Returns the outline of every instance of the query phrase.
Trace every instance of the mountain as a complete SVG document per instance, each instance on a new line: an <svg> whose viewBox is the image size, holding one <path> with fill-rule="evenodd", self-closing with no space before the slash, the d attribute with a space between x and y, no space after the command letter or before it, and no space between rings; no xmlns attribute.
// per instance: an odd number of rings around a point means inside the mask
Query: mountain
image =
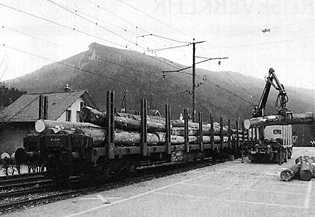
<svg viewBox="0 0 315 217"><path fill-rule="evenodd" d="M184 67L184 66L166 59L147 55L133 51L114 48L92 43L87 51L82 52L65 60L47 65L29 74L10 81L11 86L30 92L61 91L67 83L74 89L87 89L100 109L105 109L106 91L112 89L116 92L115 101L117 109L121 108L124 95L126 95L127 109L139 110L141 97L147 97L150 109L158 109L163 112L165 102L171 105L173 118L177 117L183 109L191 107L191 96L188 92L191 88L192 78L190 69L176 73L165 72L165 80L162 71L173 70ZM196 69L196 83L203 82L196 90L196 108L205 114L204 119L207 119L210 111L216 119L220 116L233 119L242 118L248 118L253 107L250 102L257 104L265 84L264 80L246 76L240 73L224 71L218 72L201 69ZM315 111L315 95L313 90L286 87L289 98L288 107L295 112ZM271 90L267 111L274 112L274 103L278 92Z"/></svg>

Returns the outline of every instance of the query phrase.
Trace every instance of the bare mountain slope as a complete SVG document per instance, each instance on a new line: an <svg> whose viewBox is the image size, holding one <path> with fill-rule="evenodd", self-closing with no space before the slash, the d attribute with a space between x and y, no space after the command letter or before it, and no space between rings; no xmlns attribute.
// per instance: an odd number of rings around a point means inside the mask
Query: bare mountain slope
<svg viewBox="0 0 315 217"><path fill-rule="evenodd" d="M63 89L66 83L69 83L73 89L87 89L96 103L101 109L105 109L105 98L107 90L112 89L116 91L116 105L118 109L121 107L124 93L126 91L127 104L127 108L139 110L140 97L146 97L151 108L156 108L163 112L165 102L172 104L172 113L178 115L186 107L191 107L191 96L188 92L191 88L191 70L187 70L182 73L167 73L164 80L161 72L164 70L173 70L184 66L162 58L149 56L135 51L123 50L104 46L94 43L89 46L89 50L76 55L62 61L45 66L34 72L11 81L11 84L17 88L31 92L54 91ZM264 81L233 72L215 72L202 69L197 69L197 83L203 82L197 89L197 109L205 114L214 113L217 119L221 114L224 118L231 118L235 119L238 117L244 118L249 117L252 107L249 102L257 103L264 87ZM296 112L315 111L315 101L314 92L309 90L286 87L289 97L289 108ZM272 108L275 101L276 92L272 90L268 108ZM75 69L67 65L70 64L82 70ZM207 114L204 118L208 118Z"/></svg>

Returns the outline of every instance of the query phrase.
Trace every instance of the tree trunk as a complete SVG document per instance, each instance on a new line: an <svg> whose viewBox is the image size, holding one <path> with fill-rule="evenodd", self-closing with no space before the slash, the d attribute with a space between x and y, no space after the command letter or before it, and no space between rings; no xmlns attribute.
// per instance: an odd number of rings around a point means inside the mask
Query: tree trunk
<svg viewBox="0 0 315 217"><path fill-rule="evenodd" d="M184 128L185 127L175 127L173 126L171 130L173 131L171 133L174 135L183 136L185 135ZM194 126L189 126L188 129L188 135L193 136L198 136L199 134L199 125L198 127ZM209 136L211 135L210 130L210 126L208 125L203 125L203 135L207 135ZM220 128L216 127L215 129L214 127L214 135L220 135ZM228 131L227 132L227 128L223 128L223 135L227 135Z"/></svg>
<svg viewBox="0 0 315 217"><path fill-rule="evenodd" d="M306 181L310 181L312 179L313 175L313 168L312 163L311 163L307 161L303 161L301 165L300 172L300 179Z"/></svg>
<svg viewBox="0 0 315 217"><path fill-rule="evenodd" d="M300 163L298 164L296 164L289 168L284 170L280 173L280 179L283 181L289 181L291 180L298 175L301 165Z"/></svg>
<svg viewBox="0 0 315 217"><path fill-rule="evenodd" d="M134 132L120 131L114 133L114 142L116 145L127 146L139 145L139 144L141 141L141 137L140 133ZM155 134L149 133L147 135L147 141L148 145L157 145L161 142L159 136Z"/></svg>
<svg viewBox="0 0 315 217"><path fill-rule="evenodd" d="M313 163L314 163L311 157L307 156L302 156L300 157L295 161L301 164L300 173L300 179L306 181L310 181L314 175L313 170L314 170L312 162Z"/></svg>
<svg viewBox="0 0 315 217"><path fill-rule="evenodd" d="M105 141L106 132L104 128L94 124L86 123L63 122L47 120L38 120L35 124L35 128L36 132L40 133L45 132L50 132L57 133L61 131L68 133L79 133L81 132L88 136L92 137L94 145L97 145ZM141 137L139 132L131 132L119 130L114 132L114 143L118 145L124 145L128 146L133 145L138 145L141 141ZM147 133L147 139L148 145L156 145L165 143L165 132L157 132L155 133ZM171 144L175 145L184 143L184 136L171 135ZM198 136L189 136L189 143L198 143ZM203 143L210 143L210 136L203 136ZM220 136L214 136L214 142L216 143L220 141ZM227 141L227 137L224 137L224 140Z"/></svg>
<svg viewBox="0 0 315 217"><path fill-rule="evenodd" d="M141 126L141 117L138 115L134 115L126 113L116 113L114 116L115 126L116 128L129 131L136 131L140 130ZM86 106L81 109L81 115L82 121L91 123L96 124L101 126L105 126L106 117L106 113L105 112L101 112L93 108L89 107ZM163 131L165 131L165 120L162 118L158 117L148 116L147 119L147 126L148 132Z"/></svg>
<svg viewBox="0 0 315 217"><path fill-rule="evenodd" d="M270 125L276 125L295 124L305 124L314 123L315 117L313 113L311 112L306 112L308 113L292 114L292 118L288 117L287 120L284 116L278 115L273 115L261 117L253 118L245 120L244 123L245 128L247 129L255 127Z"/></svg>

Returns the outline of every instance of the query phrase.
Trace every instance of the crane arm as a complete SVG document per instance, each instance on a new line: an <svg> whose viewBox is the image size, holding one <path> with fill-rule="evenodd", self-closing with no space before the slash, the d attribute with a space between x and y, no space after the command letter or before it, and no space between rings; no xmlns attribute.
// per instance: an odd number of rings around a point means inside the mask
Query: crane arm
<svg viewBox="0 0 315 217"><path fill-rule="evenodd" d="M285 90L283 85L280 83L278 78L277 77L273 68L270 68L269 71L268 75L266 79L266 83L261 97L259 103L255 108L252 115L253 117L257 117L264 116L264 112L269 94L271 86L272 86L277 90L279 91L278 96L276 102L276 106L279 110L279 114L284 115L286 115L287 108L286 107L286 103L288 102L288 98Z"/></svg>

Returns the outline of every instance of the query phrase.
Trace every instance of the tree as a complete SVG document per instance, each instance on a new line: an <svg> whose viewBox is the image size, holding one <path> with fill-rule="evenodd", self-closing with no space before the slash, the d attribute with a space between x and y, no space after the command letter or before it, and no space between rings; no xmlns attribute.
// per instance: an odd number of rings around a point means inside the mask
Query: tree
<svg viewBox="0 0 315 217"><path fill-rule="evenodd" d="M6 107L7 106L13 102L22 95L26 93L26 92L18 90L19 89L13 88L8 88L3 83L0 87L0 108Z"/></svg>

